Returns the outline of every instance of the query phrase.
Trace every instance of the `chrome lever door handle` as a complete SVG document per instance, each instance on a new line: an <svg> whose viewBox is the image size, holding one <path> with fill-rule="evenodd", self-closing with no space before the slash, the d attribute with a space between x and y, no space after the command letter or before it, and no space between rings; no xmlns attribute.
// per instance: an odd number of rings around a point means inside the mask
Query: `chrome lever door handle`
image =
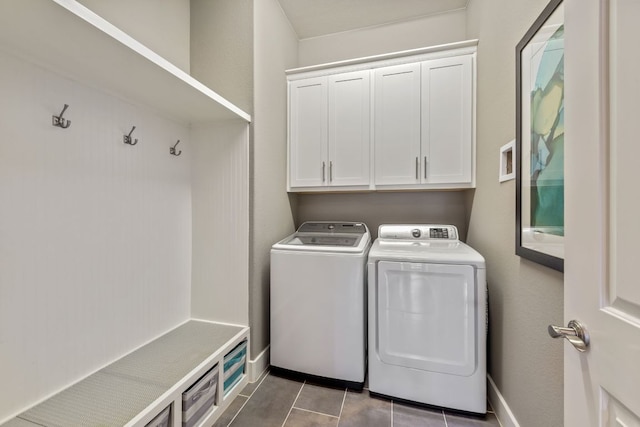
<svg viewBox="0 0 640 427"><path fill-rule="evenodd" d="M586 351L589 345L589 336L586 330L581 323L575 320L570 320L567 327L561 327L553 325L548 325L548 333L553 338L566 338L578 351L582 352Z"/></svg>

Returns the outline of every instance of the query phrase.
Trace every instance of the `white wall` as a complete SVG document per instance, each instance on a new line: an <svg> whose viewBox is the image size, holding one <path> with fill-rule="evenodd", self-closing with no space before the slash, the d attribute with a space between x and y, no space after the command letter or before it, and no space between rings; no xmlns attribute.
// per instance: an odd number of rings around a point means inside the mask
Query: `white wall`
<svg viewBox="0 0 640 427"><path fill-rule="evenodd" d="M300 40L298 67L307 66L354 58L436 45L464 40L466 15L464 9L451 12L428 16L390 24L377 26Z"/></svg>
<svg viewBox="0 0 640 427"><path fill-rule="evenodd" d="M249 125L241 120L231 120L224 122L192 126L192 155L193 247L191 316L195 318L244 325L249 325L248 303L249 251L249 174L248 166Z"/></svg>
<svg viewBox="0 0 640 427"><path fill-rule="evenodd" d="M471 0L468 10L468 37L480 39L478 50L477 157L477 189L473 200L467 241L486 257L490 307L489 362L488 371L521 425L529 427L562 426L563 420L563 345L549 338L546 326L550 324L563 324L563 274L515 256L515 181L498 183L499 148L515 137L515 47L546 5L548 0Z"/></svg>
<svg viewBox="0 0 640 427"><path fill-rule="evenodd" d="M0 354L0 421L86 375L189 318L191 270L191 197L189 132L188 128L4 54L0 54L0 126L3 136L0 140ZM73 122L67 130L51 126L51 116L59 114L65 102L70 105L64 116ZM123 136L135 125L136 146L123 144ZM169 149L180 138L183 152L181 157L169 156Z"/></svg>
<svg viewBox="0 0 640 427"><path fill-rule="evenodd" d="M254 51L253 40L253 0L191 0L191 74L196 78L248 113L253 114L253 55Z"/></svg>
<svg viewBox="0 0 640 427"><path fill-rule="evenodd" d="M93 11L146 46L188 73L190 69L189 49L190 43L190 0L183 0L77 0L77 1Z"/></svg>
<svg viewBox="0 0 640 427"><path fill-rule="evenodd" d="M250 287L251 338L252 342L251 355L253 360L269 343L269 281L270 246L294 230L292 210L286 190L286 156L287 90L284 70L296 66L297 56L297 37L276 0L254 0L254 133L253 154L251 243L252 249Z"/></svg>

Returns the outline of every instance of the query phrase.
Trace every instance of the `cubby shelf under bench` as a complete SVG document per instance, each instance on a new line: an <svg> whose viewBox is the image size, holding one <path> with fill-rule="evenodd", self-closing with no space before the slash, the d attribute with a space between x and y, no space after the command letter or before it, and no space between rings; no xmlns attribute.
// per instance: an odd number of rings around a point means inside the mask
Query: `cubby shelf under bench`
<svg viewBox="0 0 640 427"><path fill-rule="evenodd" d="M196 320L190 320L31 408L5 423L2 427L69 426L176 426L184 425L211 426L248 381L246 370L246 362L249 328L239 326ZM183 395L189 389L189 399L201 398L209 400L215 395L213 407L199 411L203 416L194 422L183 424ZM190 389L203 378L194 394ZM204 377L211 371L217 369L217 375Z"/></svg>

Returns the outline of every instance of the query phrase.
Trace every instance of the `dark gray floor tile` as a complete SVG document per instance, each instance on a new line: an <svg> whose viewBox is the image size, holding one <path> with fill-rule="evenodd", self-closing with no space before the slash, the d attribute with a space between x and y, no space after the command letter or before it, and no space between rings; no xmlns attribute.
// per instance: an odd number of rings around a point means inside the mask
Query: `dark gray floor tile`
<svg viewBox="0 0 640 427"><path fill-rule="evenodd" d="M247 400L248 398L244 396L237 396L225 410L215 423L213 427L227 427L229 424L240 410Z"/></svg>
<svg viewBox="0 0 640 427"><path fill-rule="evenodd" d="M445 416L448 427L501 427L494 413L488 413L485 419L479 418L460 416L462 415L456 415L445 412Z"/></svg>
<svg viewBox="0 0 640 427"><path fill-rule="evenodd" d="M337 427L339 418L326 415L293 408L283 427Z"/></svg>
<svg viewBox="0 0 640 427"><path fill-rule="evenodd" d="M291 380L282 378L269 374L251 396L242 410L230 425L232 427L281 427L285 420L302 386L301 382Z"/></svg>
<svg viewBox="0 0 640 427"><path fill-rule="evenodd" d="M446 427L444 416L442 411L429 409L393 402L393 427Z"/></svg>
<svg viewBox="0 0 640 427"><path fill-rule="evenodd" d="M344 398L345 390L341 389L332 388L305 383L295 403L294 407L330 415L335 416L339 416Z"/></svg>
<svg viewBox="0 0 640 427"><path fill-rule="evenodd" d="M258 387L263 379L269 372L267 368L260 376L255 382L247 384L240 393L240 395L248 397L250 397L253 393Z"/></svg>
<svg viewBox="0 0 640 427"><path fill-rule="evenodd" d="M391 401L370 397L369 392L365 390L360 393L358 392L348 391L345 400L339 422L339 427L389 427L391 424Z"/></svg>

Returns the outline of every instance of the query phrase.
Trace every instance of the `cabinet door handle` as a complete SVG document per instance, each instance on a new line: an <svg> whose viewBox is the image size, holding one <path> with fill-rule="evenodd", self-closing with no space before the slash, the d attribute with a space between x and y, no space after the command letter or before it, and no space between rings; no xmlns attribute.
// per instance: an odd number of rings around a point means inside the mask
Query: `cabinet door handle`
<svg viewBox="0 0 640 427"><path fill-rule="evenodd" d="M427 179L427 158L425 155L424 160L424 179Z"/></svg>
<svg viewBox="0 0 640 427"><path fill-rule="evenodd" d="M420 169L419 161L419 157L416 156L415 161L415 177L417 181L419 178L419 167Z"/></svg>
<svg viewBox="0 0 640 427"><path fill-rule="evenodd" d="M329 170L329 181L332 182L332 161L330 161Z"/></svg>
<svg viewBox="0 0 640 427"><path fill-rule="evenodd" d="M325 163L323 160L322 165L322 182L325 182L326 179L325 174Z"/></svg>

